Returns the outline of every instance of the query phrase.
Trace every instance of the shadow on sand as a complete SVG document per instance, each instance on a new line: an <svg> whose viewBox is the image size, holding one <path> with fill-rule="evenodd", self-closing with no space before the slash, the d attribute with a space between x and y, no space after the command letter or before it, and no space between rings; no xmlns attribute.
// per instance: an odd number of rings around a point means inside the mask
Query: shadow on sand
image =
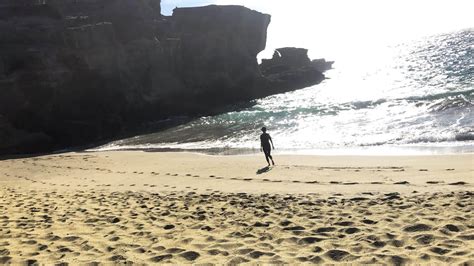
<svg viewBox="0 0 474 266"><path fill-rule="evenodd" d="M256 174L262 174L270 171L272 169L268 166L265 167L257 170Z"/></svg>

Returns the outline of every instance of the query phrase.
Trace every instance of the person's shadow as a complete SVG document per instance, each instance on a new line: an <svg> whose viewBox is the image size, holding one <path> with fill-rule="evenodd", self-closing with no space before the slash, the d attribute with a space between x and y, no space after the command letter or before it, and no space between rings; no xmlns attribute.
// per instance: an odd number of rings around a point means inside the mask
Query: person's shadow
<svg viewBox="0 0 474 266"><path fill-rule="evenodd" d="M272 169L268 166L265 167L257 170L256 174L262 174L270 171Z"/></svg>

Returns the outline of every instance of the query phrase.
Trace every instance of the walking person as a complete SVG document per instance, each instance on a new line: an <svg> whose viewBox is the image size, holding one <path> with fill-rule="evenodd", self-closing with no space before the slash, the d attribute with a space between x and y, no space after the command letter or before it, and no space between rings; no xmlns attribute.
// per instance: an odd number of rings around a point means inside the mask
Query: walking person
<svg viewBox="0 0 474 266"><path fill-rule="evenodd" d="M271 136L267 133L265 132L267 131L266 127L262 127L261 130L263 132L260 136L261 146L261 151L263 151L265 155L266 160L268 164L269 167L270 165L270 159L272 163L274 166L275 164L271 155L271 149L275 149L273 143Z"/></svg>

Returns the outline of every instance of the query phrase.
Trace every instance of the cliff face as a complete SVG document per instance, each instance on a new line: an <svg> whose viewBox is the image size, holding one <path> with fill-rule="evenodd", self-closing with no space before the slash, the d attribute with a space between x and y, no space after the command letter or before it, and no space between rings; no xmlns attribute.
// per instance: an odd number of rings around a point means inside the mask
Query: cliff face
<svg viewBox="0 0 474 266"><path fill-rule="evenodd" d="M175 9L172 17L163 17L160 13L160 0L3 0L0 6L0 153L37 152L68 146L85 144L112 137L137 127L144 122L157 120L176 115L194 115L214 112L224 105L261 97L280 92L300 88L302 84L291 84L299 77L287 72L287 79L262 75L255 56L265 48L267 27L270 21L270 16L238 6L213 6Z"/></svg>
<svg viewBox="0 0 474 266"><path fill-rule="evenodd" d="M148 66L145 60L157 55L153 39L155 26L154 19L161 16L153 8L153 1L139 1L150 5L139 4L135 1L98 1L85 0L27 1L9 0L0 6L0 118L4 121L1 129L0 150L7 152L26 152L54 148L72 144L83 144L110 136L120 131L130 119L140 110L132 110L143 101L143 74Z"/></svg>

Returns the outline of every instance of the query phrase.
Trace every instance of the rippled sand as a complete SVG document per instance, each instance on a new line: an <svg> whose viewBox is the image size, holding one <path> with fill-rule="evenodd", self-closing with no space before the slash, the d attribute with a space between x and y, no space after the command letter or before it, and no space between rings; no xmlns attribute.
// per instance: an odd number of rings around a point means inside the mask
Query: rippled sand
<svg viewBox="0 0 474 266"><path fill-rule="evenodd" d="M370 158L276 156L280 164L273 168L261 170L261 156L234 156L224 157L170 153L113 152L109 153L76 153L0 161L0 263L87 263L91 262L182 263L375 263L401 264L406 263L447 264L474 263L474 204L472 156L392 157Z"/></svg>

